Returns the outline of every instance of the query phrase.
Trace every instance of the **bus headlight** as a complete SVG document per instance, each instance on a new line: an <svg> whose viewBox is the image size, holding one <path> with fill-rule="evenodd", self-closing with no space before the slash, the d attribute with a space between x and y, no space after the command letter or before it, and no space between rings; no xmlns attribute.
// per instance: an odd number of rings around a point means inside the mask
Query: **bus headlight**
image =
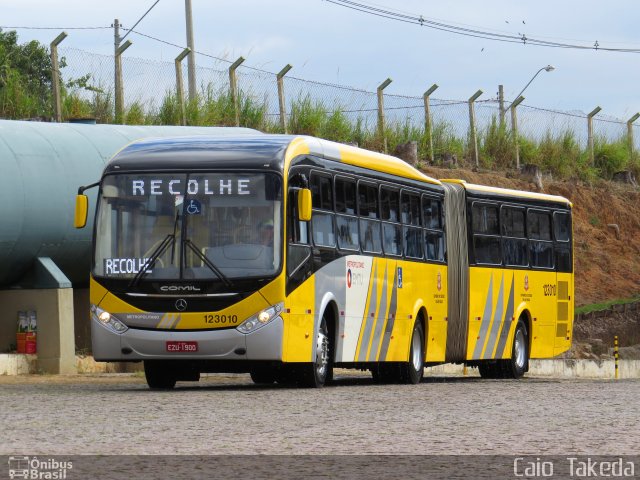
<svg viewBox="0 0 640 480"><path fill-rule="evenodd" d="M108 312L92 304L91 309L91 313L92 317L108 329L116 333L120 334L125 332L129 328L114 316Z"/></svg>
<svg viewBox="0 0 640 480"><path fill-rule="evenodd" d="M269 307L250 317L237 327L237 330L244 334L252 333L277 318L280 314L283 308L283 304L280 303L276 305Z"/></svg>

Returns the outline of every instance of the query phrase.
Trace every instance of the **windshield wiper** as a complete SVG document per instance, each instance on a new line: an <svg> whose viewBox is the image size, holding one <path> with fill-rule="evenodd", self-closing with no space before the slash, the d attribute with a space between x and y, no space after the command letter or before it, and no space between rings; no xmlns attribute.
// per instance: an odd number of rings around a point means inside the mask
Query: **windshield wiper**
<svg viewBox="0 0 640 480"><path fill-rule="evenodd" d="M171 233L165 237L162 241L154 250L151 255L149 259L133 278L128 287L136 286L141 279L148 271L150 267L154 265L157 260L166 250L170 246L174 244L175 240L175 234Z"/></svg>
<svg viewBox="0 0 640 480"><path fill-rule="evenodd" d="M184 244L191 249L202 262L219 277L222 282L228 287L232 287L232 283L227 276L224 275L200 250L190 239L185 239Z"/></svg>

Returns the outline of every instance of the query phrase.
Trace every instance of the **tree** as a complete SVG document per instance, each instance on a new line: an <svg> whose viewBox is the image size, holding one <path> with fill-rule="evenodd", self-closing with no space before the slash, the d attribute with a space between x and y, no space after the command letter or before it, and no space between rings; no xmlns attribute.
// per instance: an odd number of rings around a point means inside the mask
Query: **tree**
<svg viewBox="0 0 640 480"><path fill-rule="evenodd" d="M51 117L51 93L52 75L51 61L47 47L34 40L23 44L18 44L18 34L14 31L3 32L0 28L0 116L10 118ZM61 62L61 69L65 63Z"/></svg>

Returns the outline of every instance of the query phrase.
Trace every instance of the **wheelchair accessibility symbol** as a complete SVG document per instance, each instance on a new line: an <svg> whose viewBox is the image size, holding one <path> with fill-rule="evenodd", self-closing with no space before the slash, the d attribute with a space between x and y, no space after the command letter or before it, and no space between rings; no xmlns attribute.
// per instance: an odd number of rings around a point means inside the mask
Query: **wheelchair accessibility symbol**
<svg viewBox="0 0 640 480"><path fill-rule="evenodd" d="M194 199L190 199L186 207L186 210L187 214L192 215L196 215L201 213L201 206L200 202Z"/></svg>

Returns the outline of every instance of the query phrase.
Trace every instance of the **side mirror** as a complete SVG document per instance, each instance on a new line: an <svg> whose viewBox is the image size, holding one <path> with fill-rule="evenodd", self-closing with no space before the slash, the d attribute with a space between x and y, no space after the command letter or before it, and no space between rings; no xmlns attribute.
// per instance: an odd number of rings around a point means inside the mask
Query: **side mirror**
<svg viewBox="0 0 640 480"><path fill-rule="evenodd" d="M74 224L75 228L80 229L86 226L88 211L88 197L83 194L78 194L76 197Z"/></svg>
<svg viewBox="0 0 640 480"><path fill-rule="evenodd" d="M301 221L310 221L312 216L312 197L310 189L305 188L298 191L298 219Z"/></svg>

